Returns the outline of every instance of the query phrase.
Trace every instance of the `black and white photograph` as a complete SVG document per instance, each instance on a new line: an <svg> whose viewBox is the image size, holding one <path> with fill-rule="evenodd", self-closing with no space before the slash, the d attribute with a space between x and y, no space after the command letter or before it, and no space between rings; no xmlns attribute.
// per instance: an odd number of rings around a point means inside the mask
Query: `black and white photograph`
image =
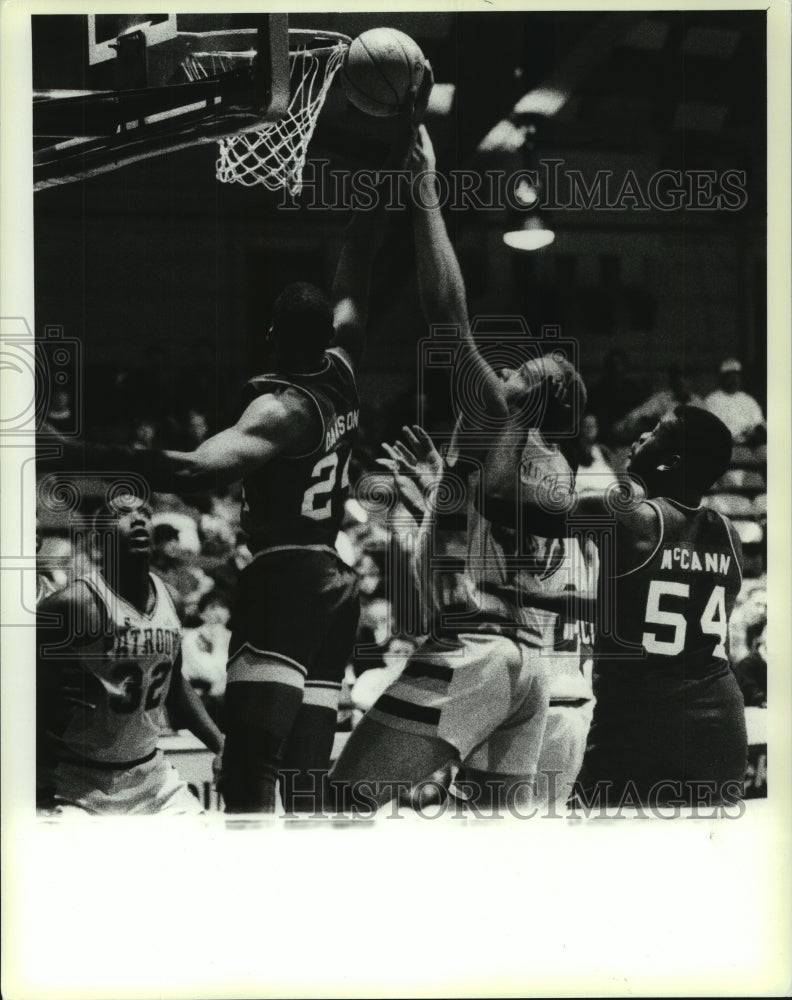
<svg viewBox="0 0 792 1000"><path fill-rule="evenodd" d="M3 15L2 552L4 866L6 997L467 996L789 995L790 637L789 6L785 3L688 6L453 3L409 8L246 4L94 4L5 2Z"/></svg>

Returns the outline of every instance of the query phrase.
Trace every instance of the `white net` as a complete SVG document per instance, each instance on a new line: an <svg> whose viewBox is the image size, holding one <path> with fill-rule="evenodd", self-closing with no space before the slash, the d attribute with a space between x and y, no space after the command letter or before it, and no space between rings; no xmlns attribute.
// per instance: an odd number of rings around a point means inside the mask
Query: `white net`
<svg viewBox="0 0 792 1000"><path fill-rule="evenodd" d="M309 144L313 135L318 117L335 74L340 67L347 47L346 43L340 42L334 47L317 52L304 48L290 53L290 102L286 114L276 122L268 123L219 141L216 174L218 180L225 183L239 183L249 187L259 183L273 191L285 188L295 197L301 192L302 176Z"/></svg>

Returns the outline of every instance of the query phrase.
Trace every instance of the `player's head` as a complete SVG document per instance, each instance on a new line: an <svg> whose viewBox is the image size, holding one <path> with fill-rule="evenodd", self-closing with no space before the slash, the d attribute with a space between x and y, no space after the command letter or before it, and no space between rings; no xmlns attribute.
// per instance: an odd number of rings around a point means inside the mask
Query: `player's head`
<svg viewBox="0 0 792 1000"><path fill-rule="evenodd" d="M105 553L109 550L102 540L110 536L116 543L118 556L122 559L137 558L148 559L152 551L152 511L150 505L138 497L130 496L123 496L109 500L102 504L94 514L92 524L94 541L100 553Z"/></svg>
<svg viewBox="0 0 792 1000"><path fill-rule="evenodd" d="M567 390L566 398L560 403L552 393L546 392L541 395L541 406L537 408L535 427L539 426L544 430L554 432L575 430L587 402L587 392L584 382L572 363L554 352L538 358L532 358L518 368L502 368L499 373L510 412L519 413L525 408L527 396L545 379L565 382Z"/></svg>
<svg viewBox="0 0 792 1000"><path fill-rule="evenodd" d="M580 423L580 438L585 444L592 445L597 442L599 435L599 425L597 416L593 413L589 412L584 415Z"/></svg>
<svg viewBox="0 0 792 1000"><path fill-rule="evenodd" d="M641 477L650 496L667 496L673 499L698 499L727 469L731 460L732 440L730 432L720 419L706 409L682 404L662 417L654 429L643 434L632 446L626 469Z"/></svg>
<svg viewBox="0 0 792 1000"><path fill-rule="evenodd" d="M304 282L295 282L285 287L274 304L270 334L275 348L278 366L287 371L310 370L320 362L323 354L331 342L334 332L332 307L325 295L314 285Z"/></svg>
<svg viewBox="0 0 792 1000"><path fill-rule="evenodd" d="M742 380L742 366L739 360L732 358L725 358L719 368L719 383L722 390L728 394L732 394L736 392L741 388Z"/></svg>

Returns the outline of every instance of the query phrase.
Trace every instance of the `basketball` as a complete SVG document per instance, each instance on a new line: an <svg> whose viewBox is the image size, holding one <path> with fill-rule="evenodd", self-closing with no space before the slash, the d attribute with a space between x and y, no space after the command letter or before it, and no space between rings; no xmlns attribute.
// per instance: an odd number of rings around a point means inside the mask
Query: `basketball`
<svg viewBox="0 0 792 1000"><path fill-rule="evenodd" d="M410 36L393 28L378 28L366 31L353 40L345 57L341 75L343 87L350 102L363 112L372 116L387 117L397 115L411 86L419 86L423 76L425 60L421 49Z"/></svg>

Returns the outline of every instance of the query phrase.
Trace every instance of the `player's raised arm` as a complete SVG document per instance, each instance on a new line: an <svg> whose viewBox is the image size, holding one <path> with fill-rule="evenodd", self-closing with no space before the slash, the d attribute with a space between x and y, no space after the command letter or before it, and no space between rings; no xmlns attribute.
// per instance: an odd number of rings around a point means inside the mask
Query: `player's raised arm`
<svg viewBox="0 0 792 1000"><path fill-rule="evenodd" d="M458 357L458 364L471 364L474 370L473 383L480 386L483 403L489 415L506 418L507 406L500 378L479 352L470 329L464 281L440 208L440 198L435 174L436 164L433 146L425 126L420 126L409 164L417 183L413 222L419 293L425 319L429 325L439 323L456 325L460 331L463 350Z"/></svg>
<svg viewBox="0 0 792 1000"><path fill-rule="evenodd" d="M355 212L345 231L344 242L337 266L332 295L336 333L331 345L344 351L353 366L358 364L365 348L369 300L374 259L384 237L386 225L384 180L381 176L376 195L376 202L373 209ZM410 88L404 107L399 115L392 144L381 170L387 172L404 170L415 137L417 128L426 106L431 85L431 72L428 65L420 91Z"/></svg>
<svg viewBox="0 0 792 1000"><path fill-rule="evenodd" d="M488 452L483 475L483 513L490 521L514 526L519 525L525 534L547 537L562 537L576 530L575 517L585 515L612 520L617 530L617 560L625 559L629 565L634 539L644 539L656 531L655 512L644 502L645 496L640 484L630 476L624 475L622 482L623 497L615 504L611 492L577 494L571 477L565 482L556 477L539 480L524 477L514 471L521 468L523 445L523 433L519 416L513 416L500 430L497 442ZM534 385L532 392L547 392L552 404L564 405L569 386L563 381L546 376Z"/></svg>
<svg viewBox="0 0 792 1000"><path fill-rule="evenodd" d="M341 349L354 367L358 365L365 349L369 302L374 258L383 240L385 228L385 217L382 208L378 207L369 212L357 212L346 227L343 245L337 267L332 294L335 334L331 343L332 348Z"/></svg>
<svg viewBox="0 0 792 1000"><path fill-rule="evenodd" d="M441 609L429 575L429 556L432 534L435 526L437 502L446 470L443 459L426 431L418 425L403 428L404 439L383 447L388 457L376 461L391 472L401 500L407 510L418 523L418 530L411 538L412 543L406 555L408 571L420 600L423 617L437 614Z"/></svg>
<svg viewBox="0 0 792 1000"><path fill-rule="evenodd" d="M311 412L304 399L297 394L287 391L280 395L267 394L254 399L247 407L235 425L222 431L205 441L193 452L140 450L125 446L110 446L59 438L62 448L61 457L43 459L41 465L68 473L85 468L97 473L135 472L145 479L152 490L160 492L193 492L223 486L239 480L280 454L299 453L311 447Z"/></svg>

